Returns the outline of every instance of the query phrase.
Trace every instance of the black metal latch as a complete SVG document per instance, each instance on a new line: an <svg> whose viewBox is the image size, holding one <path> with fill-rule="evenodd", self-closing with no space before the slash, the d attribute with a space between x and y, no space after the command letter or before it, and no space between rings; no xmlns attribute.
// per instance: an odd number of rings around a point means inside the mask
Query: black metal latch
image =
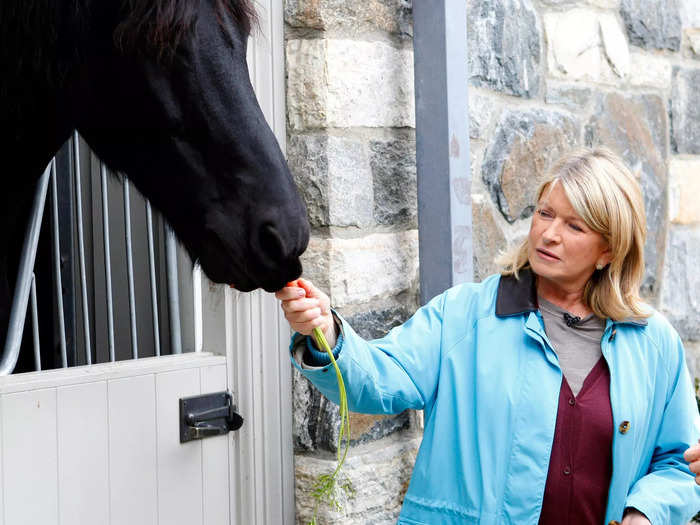
<svg viewBox="0 0 700 525"><path fill-rule="evenodd" d="M243 418L236 412L236 408L233 404L231 394L227 391L189 397L180 399L180 442L184 443L192 440L225 434L239 429L243 423Z"/></svg>

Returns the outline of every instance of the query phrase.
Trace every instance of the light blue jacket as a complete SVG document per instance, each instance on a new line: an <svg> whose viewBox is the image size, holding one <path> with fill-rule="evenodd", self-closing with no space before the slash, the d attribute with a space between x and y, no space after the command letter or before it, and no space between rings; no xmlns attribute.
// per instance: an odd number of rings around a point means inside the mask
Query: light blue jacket
<svg viewBox="0 0 700 525"><path fill-rule="evenodd" d="M539 519L554 433L562 374L557 357L543 329L530 272L524 271L520 280L493 275L480 284L459 285L432 300L403 325L395 328L386 337L367 343L344 320L338 347L338 364L344 377L351 412L393 414L409 409L424 410L424 435L398 523L402 525L444 525L477 523L484 525L536 525ZM607 321L601 345L610 371L610 395L614 422L613 469L605 521L620 520L626 506L639 508L654 525L682 525L700 509L700 491L681 454L700 438L700 421L681 342L673 327L657 312L645 323ZM338 404L339 396L335 374L327 368L300 371L316 385L325 396ZM617 429L624 420L631 424L624 434ZM306 344L297 333L291 346Z"/></svg>

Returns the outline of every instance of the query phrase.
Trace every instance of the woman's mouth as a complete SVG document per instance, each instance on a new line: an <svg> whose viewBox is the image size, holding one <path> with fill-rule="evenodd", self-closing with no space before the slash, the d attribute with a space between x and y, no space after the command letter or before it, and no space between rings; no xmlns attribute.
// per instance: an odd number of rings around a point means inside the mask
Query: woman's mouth
<svg viewBox="0 0 700 525"><path fill-rule="evenodd" d="M541 258L548 261L557 261L561 259L552 253L552 252L539 248L536 250L540 258Z"/></svg>

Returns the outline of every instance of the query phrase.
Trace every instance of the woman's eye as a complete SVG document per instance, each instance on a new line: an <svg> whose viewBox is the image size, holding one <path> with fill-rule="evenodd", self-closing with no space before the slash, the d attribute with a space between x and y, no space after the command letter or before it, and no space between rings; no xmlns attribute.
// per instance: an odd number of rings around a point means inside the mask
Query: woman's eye
<svg viewBox="0 0 700 525"><path fill-rule="evenodd" d="M574 230L578 232L583 232L583 229L577 225L575 224L570 224L570 227Z"/></svg>
<svg viewBox="0 0 700 525"><path fill-rule="evenodd" d="M540 216L548 218L552 217L551 213L550 212L546 210L540 209L538 212Z"/></svg>

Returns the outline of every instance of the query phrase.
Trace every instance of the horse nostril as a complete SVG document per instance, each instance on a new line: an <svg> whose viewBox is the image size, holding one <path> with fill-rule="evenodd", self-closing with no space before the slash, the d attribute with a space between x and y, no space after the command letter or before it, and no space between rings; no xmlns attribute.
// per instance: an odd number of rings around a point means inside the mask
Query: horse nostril
<svg viewBox="0 0 700 525"><path fill-rule="evenodd" d="M279 261L286 258L285 247L282 237L274 226L270 224L264 224L260 231L260 245L264 254L274 260Z"/></svg>

